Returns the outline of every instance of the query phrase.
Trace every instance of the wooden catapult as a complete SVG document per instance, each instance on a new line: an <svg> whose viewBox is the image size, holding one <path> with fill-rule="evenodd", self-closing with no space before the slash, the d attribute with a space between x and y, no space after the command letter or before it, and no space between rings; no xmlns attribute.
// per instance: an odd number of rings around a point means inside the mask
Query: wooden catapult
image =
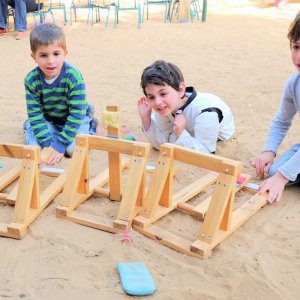
<svg viewBox="0 0 300 300"><path fill-rule="evenodd" d="M147 143L128 141L119 139L96 136L89 136L81 135L76 138L76 145L69 170L67 174L66 183L60 201L60 205L56 210L56 215L83 225L113 233L130 229L132 220L137 214L142 205L145 186L145 171L150 149L150 145ZM113 222L107 219L104 220L94 215L76 211L80 205L94 194L99 194L107 197L111 200L120 201L117 217ZM92 149L108 152L108 169L104 170L98 176L91 178L89 170L89 151ZM107 130L108 136L115 137L119 137L119 118L117 113L119 110L117 106L106 106ZM122 170L128 167L128 173L126 182L123 188L122 177ZM122 160L121 153L131 157ZM104 187L108 184L108 189Z"/></svg>
<svg viewBox="0 0 300 300"><path fill-rule="evenodd" d="M22 160L21 164L11 169L0 177L0 191L2 191L17 179L20 179L13 188L10 193L0 193L0 201L5 202L10 205L14 205L12 222L8 223L0 223L0 235L3 236L12 238L21 239L26 233L29 226L35 219L54 198L62 190L65 178L65 174L63 173L59 175L54 172L48 174L41 169L39 165L41 160L40 148L31 146L7 144L0 144L0 157L10 158L14 158ZM53 176L58 176L47 188L41 191L39 182L40 174L43 174ZM47 149L41 153L46 159L49 154Z"/></svg>
<svg viewBox="0 0 300 300"><path fill-rule="evenodd" d="M67 175L65 184L60 201L60 205L56 210L56 216L64 218L88 226L109 232L116 233L130 228L133 217L137 215L138 211L142 204L144 189L144 181L146 164L150 149L150 145L146 143L128 141L97 136L79 135L76 139L76 146ZM117 219L112 222L108 219L104 220L94 215L76 211L76 208L94 194L98 194L106 196L111 200L121 201L118 211ZM97 176L91 179L89 169L89 152L91 149L104 151L108 152L108 169L104 170ZM126 182L123 189L122 178L122 170L128 166L128 173ZM121 154L131 155L131 159L125 159L122 163ZM109 188L103 188L108 184Z"/></svg>
<svg viewBox="0 0 300 300"><path fill-rule="evenodd" d="M212 249L226 238L262 207L266 204L266 196L259 195L252 190L252 197L233 211L233 206L236 193L249 181L250 176L243 174L244 182L238 185L236 183L238 178L241 174L242 165L238 162L213 155L203 153L170 144L165 144L160 147L159 159L144 199L142 208L138 216L133 219L133 228L150 238L154 239L167 246L185 254L198 257L204 259L211 255ZM155 224L155 222L175 209L179 209L186 212L191 215L204 220L203 224L196 240L186 239L169 232ZM208 170L207 174L174 194L173 193L173 167L174 161L178 161ZM213 194L198 205L192 206L186 202L209 186L214 187Z"/></svg>

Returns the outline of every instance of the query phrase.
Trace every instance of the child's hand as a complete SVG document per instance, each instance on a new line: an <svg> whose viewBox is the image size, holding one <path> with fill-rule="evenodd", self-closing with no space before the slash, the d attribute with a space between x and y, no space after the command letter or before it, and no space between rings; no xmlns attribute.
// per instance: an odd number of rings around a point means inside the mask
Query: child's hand
<svg viewBox="0 0 300 300"><path fill-rule="evenodd" d="M268 173L269 169L273 162L275 155L274 153L270 151L265 151L267 152L264 152L260 155L251 159L251 164L256 170L256 175L261 177L263 178L265 173Z"/></svg>
<svg viewBox="0 0 300 300"><path fill-rule="evenodd" d="M283 191L286 184L289 180L282 175L280 174L282 173L277 172L271 177L262 183L259 194L263 194L268 191L269 192L267 202L271 203L276 200L277 201L281 200L282 194Z"/></svg>
<svg viewBox="0 0 300 300"><path fill-rule="evenodd" d="M140 117L142 121L143 126L146 131L150 128L151 124L151 111L152 111L150 103L147 98L146 96L142 96L138 101L138 110Z"/></svg>
<svg viewBox="0 0 300 300"><path fill-rule="evenodd" d="M150 103L147 98L146 96L142 96L138 101L138 109L141 119L151 117L151 111L152 111Z"/></svg>
<svg viewBox="0 0 300 300"><path fill-rule="evenodd" d="M184 116L181 114L179 114L175 116L174 123L174 129L176 137L179 137L185 128L186 124L186 120Z"/></svg>
<svg viewBox="0 0 300 300"><path fill-rule="evenodd" d="M42 155L42 162L40 163L48 165L53 165L57 163L61 160L64 155L64 154L57 151L54 148L50 147L46 149L48 150L44 150L45 148L43 150L44 153L47 153L47 155L43 157Z"/></svg>

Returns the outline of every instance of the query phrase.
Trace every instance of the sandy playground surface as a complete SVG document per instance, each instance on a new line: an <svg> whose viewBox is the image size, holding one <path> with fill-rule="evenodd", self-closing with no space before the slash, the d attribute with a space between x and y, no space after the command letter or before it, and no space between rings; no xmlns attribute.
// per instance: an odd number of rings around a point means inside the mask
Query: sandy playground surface
<svg viewBox="0 0 300 300"><path fill-rule="evenodd" d="M54 200L30 227L28 234L21 241L0 237L0 299L130 299L123 291L116 268L117 262L144 261L153 276L157 287L156 293L148 299L295 299L299 297L300 265L300 212L299 189L285 190L282 202L266 206L214 250L212 256L204 261L184 255L157 243L133 231L133 243L122 245L119 235L111 234L56 218L55 209L59 200ZM136 105L140 93L139 80L142 69L158 58L176 63L184 72L187 84L196 87L197 91L214 93L225 100L233 110L236 124L236 133L232 141L218 144L217 154L244 162L243 172L256 176L249 164L249 158L260 152L272 117L278 106L284 82L294 70L289 55L289 48L286 36L289 24L300 7L295 4L290 4L281 10L275 8L259 9L254 6L210 7L206 25L200 22L181 24L163 22L162 12L152 13L149 21L145 22L140 30L136 29L135 17L129 18L122 17L120 25L115 30L111 22L106 30L102 24L87 25L83 21L65 27L69 51L68 61L82 70L86 82L89 101L95 105L99 118L106 105L119 104L122 114L122 124L142 137ZM23 143L22 123L26 117L23 82L24 76L35 66L30 56L28 38L16 42L13 33L0 38L1 67L2 75L0 90L0 141L8 143ZM174 226L179 233L188 236L197 234L200 224L179 212L174 212L162 221L166 228ZM280 153L299 140L297 130L300 124L298 115L281 148ZM184 180L191 179L197 173L190 169L186 174L183 166L175 183L176 189L183 187ZM93 198L80 209L100 215L99 198ZM117 206L106 200L103 205L106 216L115 217ZM12 213L6 205L0 204L1 222L9 222ZM10 162L2 158L3 172L9 168ZM92 172L96 173L97 161L93 156L94 163ZM153 151L151 157L154 162L158 154ZM66 166L70 161L64 160L61 165Z"/></svg>

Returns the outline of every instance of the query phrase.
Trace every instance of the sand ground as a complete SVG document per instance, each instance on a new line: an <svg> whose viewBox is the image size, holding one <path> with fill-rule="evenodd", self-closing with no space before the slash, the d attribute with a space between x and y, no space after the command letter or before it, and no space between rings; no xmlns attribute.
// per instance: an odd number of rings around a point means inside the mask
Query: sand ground
<svg viewBox="0 0 300 300"><path fill-rule="evenodd" d="M266 206L213 251L212 257L204 261L181 254L132 231L133 243L122 245L119 235L110 234L56 218L55 209L59 202L56 198L30 227L28 234L21 241L4 238L0 238L0 299L128 299L122 289L116 268L117 262L143 261L153 276L157 287L156 293L148 299L296 299L300 292L300 237L299 233L300 215L299 188L286 190L282 201ZM142 70L156 59L163 59L177 64L183 71L187 84L195 87L198 91L215 93L226 101L234 113L236 125L236 135L230 142L218 144L217 154L244 162L243 171L252 175L255 182L255 174L249 164L249 159L261 151L270 121L277 109L285 80L295 71L290 59L288 40L286 36L289 24L299 8L296 4L291 4L281 10L271 8L262 10L253 5L240 7L210 7L206 23L164 23L162 13L152 13L149 21L145 22L140 30L136 28L135 17L128 19L123 16L117 30L111 24L105 29L103 23L88 26L83 21L65 27L69 51L68 61L80 69L86 81L89 102L94 104L99 119L106 105L119 104L122 114L122 124L142 137L136 103L141 93L139 81ZM24 143L22 124L26 116L23 82L24 77L35 65L30 57L29 40L15 41L13 33L0 38L1 67L2 75L0 90L0 141L7 143ZM185 235L195 235L199 229L200 224L177 211L164 219L167 228L172 225ZM279 154L295 143L299 142L297 130L300 124L298 115L280 149ZM95 214L99 203L99 198L93 198L82 208ZM191 171L187 177L181 168L175 187L180 188L186 178L192 179L196 172ZM11 216L8 206L0 204L0 217L7 222ZM116 206L105 201L103 205L113 218ZM4 166L3 173L10 164L6 159L0 159ZM93 158L93 173L97 168L97 159ZM157 157L157 153L152 151L152 161ZM62 166L68 165L69 161L64 159Z"/></svg>

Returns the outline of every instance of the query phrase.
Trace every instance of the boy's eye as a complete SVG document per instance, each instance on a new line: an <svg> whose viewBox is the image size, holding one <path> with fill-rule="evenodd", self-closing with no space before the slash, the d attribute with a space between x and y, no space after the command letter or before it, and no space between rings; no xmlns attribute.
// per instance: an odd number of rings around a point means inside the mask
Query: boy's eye
<svg viewBox="0 0 300 300"><path fill-rule="evenodd" d="M153 101L154 99L154 97L153 96L149 96L146 98L150 101Z"/></svg>
<svg viewBox="0 0 300 300"><path fill-rule="evenodd" d="M60 54L60 52L55 52L54 54L55 56L59 56Z"/></svg>

